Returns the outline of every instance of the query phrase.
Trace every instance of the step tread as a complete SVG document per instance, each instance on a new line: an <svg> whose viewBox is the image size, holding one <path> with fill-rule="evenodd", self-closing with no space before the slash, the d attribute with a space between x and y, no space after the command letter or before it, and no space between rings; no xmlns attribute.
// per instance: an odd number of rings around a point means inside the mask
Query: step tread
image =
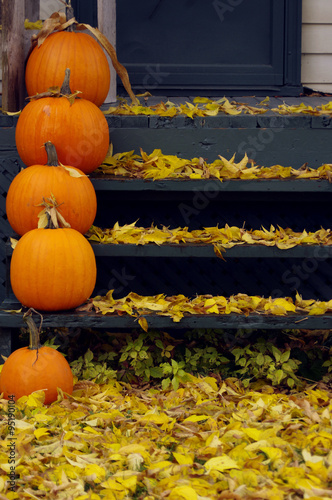
<svg viewBox="0 0 332 500"><path fill-rule="evenodd" d="M237 192L304 192L313 193L328 192L332 192L332 184L324 179L260 179L250 180L234 179L221 181L212 178L208 179L168 179L156 180L121 177L116 177L111 175L94 173L89 176L91 181L97 191L162 191L166 192L183 191L191 191L195 192L200 190L204 191Z"/></svg>
<svg viewBox="0 0 332 500"><path fill-rule="evenodd" d="M332 314L316 315L291 314L284 316L251 313L248 316L232 313L230 314L186 315L178 322L174 322L171 317L151 314L142 315L146 320L150 329L161 329L165 328L180 329L192 328L221 329L225 328L236 329L240 328L289 329L305 328L310 329L332 329ZM141 328L137 318L127 315L104 315L91 312L64 311L57 313L43 313L42 327L80 327L91 328L128 329ZM23 313L13 313L0 310L0 327L18 328L26 326L23 319ZM37 314L33 314L35 320L38 326L41 317ZM1 307L6 307L5 301Z"/></svg>

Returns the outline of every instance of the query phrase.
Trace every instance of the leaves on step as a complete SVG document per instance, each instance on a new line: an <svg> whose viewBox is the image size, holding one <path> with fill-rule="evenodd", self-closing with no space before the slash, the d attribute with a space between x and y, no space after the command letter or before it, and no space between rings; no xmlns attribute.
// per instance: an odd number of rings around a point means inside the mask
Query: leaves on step
<svg viewBox="0 0 332 500"><path fill-rule="evenodd" d="M246 103L233 100L231 101L225 96L219 99L214 99L196 96L191 103L187 101L178 105L170 100L160 102L149 106L148 101L151 94L147 93L135 96L144 98L144 103L138 103L128 104L126 99L120 97L118 106L111 106L103 113L114 115L139 115L158 116L168 118L172 118L176 116L185 116L191 119L198 117L204 117L222 115L234 116L243 114L256 115L260 115L269 112L273 114L291 115L294 114L306 114L314 116L332 115L332 101L314 107L309 104L302 103L298 104L287 104L284 102L276 107L268 109L269 103L268 96L255 106Z"/></svg>
<svg viewBox="0 0 332 500"><path fill-rule="evenodd" d="M228 115L234 115L247 114L254 115L266 113L266 107L254 106L244 103L234 101L230 101L226 97L216 100L203 97L195 97L192 103L187 101L182 104L176 104L169 100L165 102L162 101L155 105L149 106L145 104L128 104L125 99L120 99L119 105L110 107L104 111L105 114L122 115L154 115L169 118L180 115L184 115L190 118L198 117L215 116L220 113Z"/></svg>
<svg viewBox="0 0 332 500"><path fill-rule="evenodd" d="M331 181L332 175L332 164L325 164L315 169L305 164L299 169L277 165L266 167L257 165L245 155L239 162L235 162L235 153L229 160L220 155L218 159L209 164L204 158L183 159L174 155L164 155L160 149L154 149L150 155L141 150L139 155L133 151L117 153L106 157L103 163L95 172L113 176L158 180L163 179L215 179L220 181L232 179L250 180L259 179L322 179Z"/></svg>
<svg viewBox="0 0 332 500"><path fill-rule="evenodd" d="M280 249L286 250L301 245L332 245L332 230L322 228L314 232L306 231L296 232L289 228L275 227L271 225L269 229L263 227L259 230L252 230L226 225L220 229L218 226L189 231L187 227L179 227L172 229L165 226L157 227L153 225L149 227L138 227L135 222L121 226L117 223L112 228L104 229L92 226L87 234L88 239L92 242L107 244L120 244L143 245L149 244L164 245L214 245L217 254L224 249L231 248L236 245L254 245L275 246Z"/></svg>
<svg viewBox="0 0 332 500"><path fill-rule="evenodd" d="M121 298L115 299L113 295L113 290L109 290L105 296L97 296L91 299L85 304L76 309L80 312L93 309L98 313L104 314L127 315L137 318L146 317L146 322L142 320L138 322L146 332L148 328L148 316L152 314L171 317L174 322L180 322L183 317L189 315L206 315L213 314L226 315L234 313L243 315L256 314L263 314L285 316L289 314L320 315L332 312L332 301L304 300L297 292L295 299L290 297L278 298L255 296L251 296L241 293L229 297L206 295L198 295L193 298L189 298L183 295L168 296L161 294L150 296L142 296L133 292Z"/></svg>
<svg viewBox="0 0 332 500"><path fill-rule="evenodd" d="M297 114L306 114L310 115L315 116L327 115L332 116L332 101L315 107L302 103L298 104L288 105L284 103L280 105L276 108L272 108L271 111L284 115Z"/></svg>

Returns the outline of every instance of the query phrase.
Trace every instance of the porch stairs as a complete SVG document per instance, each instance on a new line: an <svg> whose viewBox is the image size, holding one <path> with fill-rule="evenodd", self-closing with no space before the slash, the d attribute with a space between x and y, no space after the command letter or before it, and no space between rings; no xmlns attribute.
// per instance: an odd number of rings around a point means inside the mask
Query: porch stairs
<svg viewBox="0 0 332 500"><path fill-rule="evenodd" d="M229 295L240 293L265 296L295 296L296 290L305 298L329 301L332 297L331 247L305 247L284 251L273 248L234 248L225 253L225 261L217 258L211 248L141 246L112 248L95 245L98 273L94 296L114 288L114 297L121 297L132 291L142 295L164 294L169 295L182 294L193 298L196 294ZM113 180L92 173L91 179L97 192L98 210L95 225L103 227L131 223L138 220L138 226L165 225L171 228L188 226L190 230L226 224L255 229L272 225L310 231L331 227L330 205L332 186L328 181L288 181L284 180L220 182L212 179L193 181L173 181ZM315 116L304 114L280 115L270 110L281 104L298 104L302 102L313 107L328 103L331 99L327 96L303 96L270 98L269 111L260 115L243 114L235 116L220 114L216 116L189 118L181 115L170 119L157 116L123 116L107 115L114 152L143 151L149 154L155 149L184 158L204 157L210 163L220 156L240 160L245 153L259 165L270 166L277 164L299 168L305 163L314 168L332 161L332 119L329 115ZM10 182L22 166L15 147L15 117L1 115L0 120L0 297L3 302L0 314L0 352L6 356L14 348L11 339L12 331L24 325L22 314L5 312L19 307L10 289L8 271L11 250L8 241L11 230L5 215L5 198ZM179 323L173 323L170 318L153 316L147 318L151 328L214 328L218 329L253 328L274 329L289 328L332 329L332 314L321 316L290 315L285 317L252 315L186 317ZM56 314L44 313L43 327L75 326L127 330L139 327L133 318L69 311ZM227 99L256 106L263 98L246 96ZM169 98L158 96L149 98L148 106ZM193 97L172 98L172 102L191 102Z"/></svg>

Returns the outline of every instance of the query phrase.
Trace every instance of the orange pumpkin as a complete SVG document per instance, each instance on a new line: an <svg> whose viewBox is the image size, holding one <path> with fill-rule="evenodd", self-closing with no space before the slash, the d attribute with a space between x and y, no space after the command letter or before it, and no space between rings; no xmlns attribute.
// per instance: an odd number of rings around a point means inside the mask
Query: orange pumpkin
<svg viewBox="0 0 332 500"><path fill-rule="evenodd" d="M66 68L71 68L71 88L75 91L82 91L82 97L92 102L98 107L105 101L110 85L110 70L106 55L97 41L89 34L77 32L60 31L49 35L40 46L36 46L32 51L28 59L26 67L25 78L28 95L33 95L44 92L52 86L61 86L64 72Z"/></svg>
<svg viewBox="0 0 332 500"><path fill-rule="evenodd" d="M45 398L44 403L49 404L56 400L58 395L57 387L65 393L72 394L73 388L73 377L71 369L67 361L62 354L53 348L39 345L39 333L33 320L30 315L28 323L30 334L30 345L16 350L7 358L3 366L0 377L0 391L5 399L10 399L15 401L23 396L27 396L38 390L45 390Z"/></svg>
<svg viewBox="0 0 332 500"><path fill-rule="evenodd" d="M18 300L25 306L44 311L54 311L65 310L77 307L88 299L92 293L96 283L96 261L91 245L83 235L74 229L70 228L38 228L25 233L19 240L13 251L10 266L10 280L13 292Z"/></svg>
<svg viewBox="0 0 332 500"><path fill-rule="evenodd" d="M102 162L106 156L110 143L108 123L103 113L96 105L89 101L78 97L74 99L66 96L71 94L68 84L69 80L69 71L68 71L60 94L56 96L33 99L23 108L17 122L15 139L17 150L24 164L28 166L39 164L44 165L47 161L47 155L43 145L49 140L55 145L60 163L78 168L87 174L93 172Z"/></svg>
<svg viewBox="0 0 332 500"><path fill-rule="evenodd" d="M47 165L35 165L20 171L15 177L9 187L6 199L6 212L8 221L15 232L20 235L38 227L38 215L41 210L40 204L44 198L53 195L59 203L59 210L66 221L70 226L83 234L87 232L93 223L96 215L97 203L95 190L90 180L83 172L76 168L59 165L55 147L49 141L45 146L48 158Z"/></svg>

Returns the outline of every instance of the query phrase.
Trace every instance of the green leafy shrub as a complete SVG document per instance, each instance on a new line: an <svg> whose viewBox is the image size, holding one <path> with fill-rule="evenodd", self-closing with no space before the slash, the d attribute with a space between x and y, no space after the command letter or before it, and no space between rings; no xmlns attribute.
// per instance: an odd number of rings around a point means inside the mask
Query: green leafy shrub
<svg viewBox="0 0 332 500"><path fill-rule="evenodd" d="M295 375L301 362L298 360L290 358L291 350L289 349L282 351L269 342L261 338L257 343L241 348L235 348L231 351L235 358L235 364L241 367L235 370L235 373L243 377L242 382L247 387L252 380L265 379L270 380L273 386L277 386L286 381L287 385L291 388L301 385L301 380Z"/></svg>
<svg viewBox="0 0 332 500"><path fill-rule="evenodd" d="M113 378L134 384L151 383L161 384L164 389L171 386L175 388L188 379L188 374L199 375L211 375L222 379L233 377L241 379L244 386L257 382L293 389L301 388L304 380L330 382L332 378L332 358L331 337L329 331L285 330L281 331L245 330L222 330L200 329L168 333L160 331L150 331L134 330L129 333L86 330L88 329L71 329L47 329L42 336L42 341L64 353L77 377L103 383ZM22 343L26 346L26 332L22 331Z"/></svg>

